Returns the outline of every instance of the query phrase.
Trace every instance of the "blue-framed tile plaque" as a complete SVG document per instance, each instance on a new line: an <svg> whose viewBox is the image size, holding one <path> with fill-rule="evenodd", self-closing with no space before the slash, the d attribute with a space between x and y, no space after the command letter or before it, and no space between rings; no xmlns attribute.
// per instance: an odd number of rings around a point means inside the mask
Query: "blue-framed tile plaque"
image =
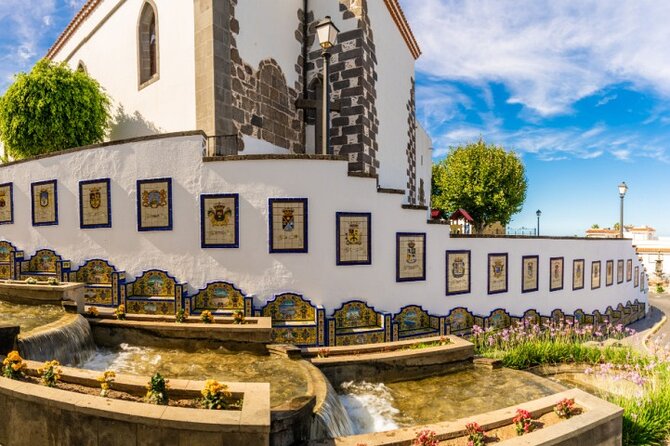
<svg viewBox="0 0 670 446"><path fill-rule="evenodd" d="M371 213L336 212L336 265L371 265Z"/></svg>
<svg viewBox="0 0 670 446"><path fill-rule="evenodd" d="M308 203L306 198L269 198L269 253L308 253Z"/></svg>
<svg viewBox="0 0 670 446"><path fill-rule="evenodd" d="M421 281L426 279L426 233L396 233L396 282L415 281Z"/></svg>
<svg viewBox="0 0 670 446"><path fill-rule="evenodd" d="M14 221L13 194L13 183L9 182L10 183L0 184L0 224L12 224Z"/></svg>
<svg viewBox="0 0 670 446"><path fill-rule="evenodd" d="M37 226L58 225L58 219L57 186L57 180L50 180L46 181L36 182L31 184L32 220L33 226Z"/></svg>
<svg viewBox="0 0 670 446"><path fill-rule="evenodd" d="M448 250L446 253L446 295L453 295L471 293L471 251L467 250Z"/></svg>
<svg viewBox="0 0 670 446"><path fill-rule="evenodd" d="M80 221L80 228L84 229L99 228L109 228L112 226L111 207L111 194L110 179L106 178L102 179L88 180L79 182L79 199Z"/></svg>
<svg viewBox="0 0 670 446"><path fill-rule="evenodd" d="M201 248L239 248L239 194L204 194L200 196L201 214Z"/></svg>
<svg viewBox="0 0 670 446"><path fill-rule="evenodd" d="M160 178L158 179L137 180L137 222L139 231L159 231L172 230L173 226L172 207L172 178Z"/></svg>

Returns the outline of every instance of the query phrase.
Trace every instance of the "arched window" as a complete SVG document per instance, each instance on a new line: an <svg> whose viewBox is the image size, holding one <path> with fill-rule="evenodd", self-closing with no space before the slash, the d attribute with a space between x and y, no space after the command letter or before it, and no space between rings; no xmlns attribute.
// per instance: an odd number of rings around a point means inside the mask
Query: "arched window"
<svg viewBox="0 0 670 446"><path fill-rule="evenodd" d="M83 61L80 60L78 63L77 67L77 71L82 72L86 74L88 73L87 69Z"/></svg>
<svg viewBox="0 0 670 446"><path fill-rule="evenodd" d="M158 78L159 72L158 32L157 17L155 5L151 2L147 1L143 5L140 16L138 28L138 45L139 67L139 81L140 87L142 87Z"/></svg>

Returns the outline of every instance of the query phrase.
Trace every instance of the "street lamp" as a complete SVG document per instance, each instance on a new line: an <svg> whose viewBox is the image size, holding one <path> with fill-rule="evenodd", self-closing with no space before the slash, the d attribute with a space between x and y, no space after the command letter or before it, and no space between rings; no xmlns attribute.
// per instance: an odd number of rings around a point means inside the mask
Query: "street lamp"
<svg viewBox="0 0 670 446"><path fill-rule="evenodd" d="M619 238L623 238L624 214L624 197L628 189L628 187L624 181L618 187L619 192L621 201L620 202L620 219Z"/></svg>
<svg viewBox="0 0 670 446"><path fill-rule="evenodd" d="M330 16L325 16L327 17L316 25L316 32L321 46L323 50L322 55L324 60L323 67L323 102L322 125L322 154L329 154L330 110L329 65L331 55L329 51L335 44L339 31L331 20Z"/></svg>
<svg viewBox="0 0 670 446"><path fill-rule="evenodd" d="M541 210L538 209L536 212L537 220L537 236L541 235L540 234L540 217L542 213Z"/></svg>

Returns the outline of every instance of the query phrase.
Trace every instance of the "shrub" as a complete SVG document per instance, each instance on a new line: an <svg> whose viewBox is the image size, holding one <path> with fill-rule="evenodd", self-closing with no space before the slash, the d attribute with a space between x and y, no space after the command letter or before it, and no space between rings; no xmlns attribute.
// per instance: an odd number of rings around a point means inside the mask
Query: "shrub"
<svg viewBox="0 0 670 446"><path fill-rule="evenodd" d="M468 440L468 446L483 446L485 443L485 437L483 429L475 422L470 423L466 424L466 432Z"/></svg>
<svg viewBox="0 0 670 446"><path fill-rule="evenodd" d="M104 138L110 115L109 111L110 101L97 82L81 71L73 71L64 63L57 64L44 59L34 66L30 73L19 73L0 101L0 136L8 153L15 158L22 158L100 142Z"/></svg>
<svg viewBox="0 0 670 446"><path fill-rule="evenodd" d="M188 316L188 312L184 311L186 310L182 308L177 313L175 318L177 323L182 323L186 321L189 315Z"/></svg>
<svg viewBox="0 0 670 446"><path fill-rule="evenodd" d="M237 324L244 324L245 322L245 316L243 311L238 310L238 311L235 312L234 317L234 323Z"/></svg>
<svg viewBox="0 0 670 446"><path fill-rule="evenodd" d="M26 366L23 360L17 351L11 351L5 358L3 361L2 375L7 378L14 379L18 379L24 376L23 370Z"/></svg>
<svg viewBox="0 0 670 446"><path fill-rule="evenodd" d="M575 402L574 399L569 399L565 398L560 401L554 407L554 412L561 418L569 418L573 415Z"/></svg>
<svg viewBox="0 0 670 446"><path fill-rule="evenodd" d="M205 382L205 388L201 391L202 397L202 404L206 409L215 410L225 410L231 406L230 399L232 395L228 390L227 386L215 380L210 379Z"/></svg>
<svg viewBox="0 0 670 446"><path fill-rule="evenodd" d="M60 380L62 372L59 361L55 360L45 362L43 366L37 370L40 375L42 383L48 387L55 387Z"/></svg>
<svg viewBox="0 0 670 446"><path fill-rule="evenodd" d="M214 318L210 310L204 310L201 314L200 318L203 323L210 324L214 322Z"/></svg>
<svg viewBox="0 0 670 446"><path fill-rule="evenodd" d="M168 405L168 396L167 392L168 386L168 381L160 373L156 372L152 377L147 387L146 399L150 404L164 405Z"/></svg>

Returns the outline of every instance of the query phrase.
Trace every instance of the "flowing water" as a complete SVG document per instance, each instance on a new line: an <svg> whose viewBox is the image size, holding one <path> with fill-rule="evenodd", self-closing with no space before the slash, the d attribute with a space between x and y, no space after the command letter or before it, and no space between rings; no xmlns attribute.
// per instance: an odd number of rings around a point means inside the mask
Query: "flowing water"
<svg viewBox="0 0 670 446"><path fill-rule="evenodd" d="M56 359L63 364L71 364L80 362L89 358L95 352L95 346L88 321L80 315L66 314L59 321L41 330L35 330L27 335L21 336L18 341L18 350L24 358L37 361L44 361Z"/></svg>
<svg viewBox="0 0 670 446"><path fill-rule="evenodd" d="M315 415L315 421L312 425L311 439L329 438L333 438L352 435L356 433L355 427L350 415L330 383L326 379L327 391L326 397L321 407Z"/></svg>
<svg viewBox="0 0 670 446"><path fill-rule="evenodd" d="M214 379L221 381L244 382L269 382L271 386L271 406L277 406L307 393L307 378L298 362L272 355L262 356L246 352L232 353L224 350L206 349L190 352L175 349L133 346L122 343L117 349L99 348L91 358L78 364L78 367L100 371L111 370L121 373L150 376L157 372L169 378L201 380Z"/></svg>
<svg viewBox="0 0 670 446"><path fill-rule="evenodd" d="M25 336L31 331L42 326L52 323L64 316L65 312L62 307L53 305L40 305L36 306L16 304L7 302L0 300L0 325L16 325L20 326L22 335Z"/></svg>
<svg viewBox="0 0 670 446"><path fill-rule="evenodd" d="M505 369L489 370L476 368L441 376L404 382L381 384L373 384L365 382L351 382L342 384L340 397L354 423L354 432L359 433L370 433L423 424L454 420L514 405L553 394L567 389L562 385L528 373Z"/></svg>

